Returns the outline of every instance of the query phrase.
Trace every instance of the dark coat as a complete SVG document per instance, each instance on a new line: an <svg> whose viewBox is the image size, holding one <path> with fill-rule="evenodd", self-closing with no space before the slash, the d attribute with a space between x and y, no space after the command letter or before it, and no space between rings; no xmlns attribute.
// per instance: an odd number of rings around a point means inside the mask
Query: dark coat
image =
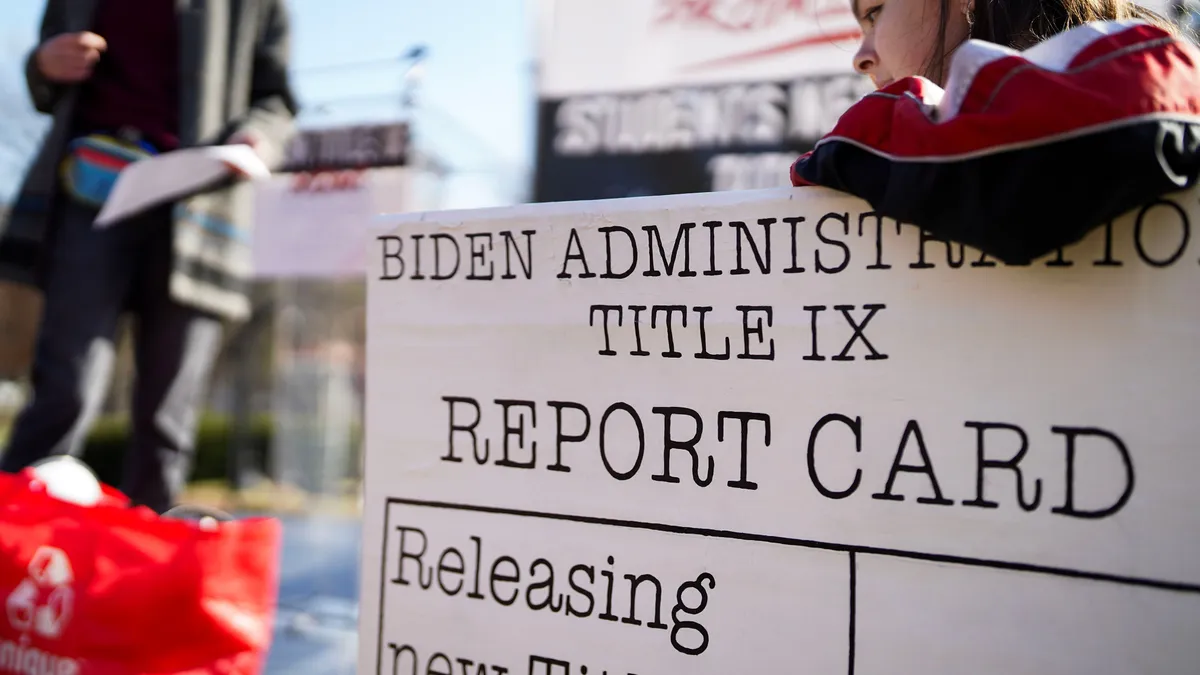
<svg viewBox="0 0 1200 675"><path fill-rule="evenodd" d="M289 34L287 10L282 0L176 0L180 29L180 142L183 147L217 144L239 131L251 131L264 141L258 149L270 168L279 166L292 131L296 106L288 78ZM250 271L249 233L252 222L252 186L239 182L182 200L175 206L174 267L169 289L176 300L232 320L242 320L250 313L246 292ZM66 147L79 87L58 85L42 78L31 53L24 68L31 98L37 111L53 115L53 124L27 176L0 235L0 279L25 284L37 285L49 225L61 197L57 188L57 168ZM42 42L58 34L89 30L97 0L48 0L40 33Z"/></svg>

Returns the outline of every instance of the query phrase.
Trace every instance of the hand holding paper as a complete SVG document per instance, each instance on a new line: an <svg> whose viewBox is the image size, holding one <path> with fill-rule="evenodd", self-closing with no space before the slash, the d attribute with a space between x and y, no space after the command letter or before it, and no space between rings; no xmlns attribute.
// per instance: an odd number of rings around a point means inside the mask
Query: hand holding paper
<svg viewBox="0 0 1200 675"><path fill-rule="evenodd" d="M238 131L228 138L224 145L233 146L240 145L250 147L257 155L262 139L258 134L250 131ZM231 172L241 178L248 179L254 178L245 172L240 165L227 161L226 163Z"/></svg>
<svg viewBox="0 0 1200 675"><path fill-rule="evenodd" d="M112 191L95 221L96 227L105 227L157 205L180 198L207 188L232 172L249 179L267 178L271 173L250 144L236 144L181 149L132 163L121 172Z"/></svg>

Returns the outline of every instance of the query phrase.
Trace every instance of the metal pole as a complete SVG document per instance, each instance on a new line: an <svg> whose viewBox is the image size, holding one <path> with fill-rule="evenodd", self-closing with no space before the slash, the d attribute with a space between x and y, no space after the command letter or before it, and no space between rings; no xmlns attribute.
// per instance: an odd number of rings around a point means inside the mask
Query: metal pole
<svg viewBox="0 0 1200 675"><path fill-rule="evenodd" d="M243 333L231 345L234 351L232 360L235 365L235 370L233 382L230 440L227 452L227 478L230 489L237 496L244 488L244 458L252 449L252 435L250 430L252 423L253 378L251 373L252 353L250 335ZM252 328L247 324L246 329Z"/></svg>
<svg viewBox="0 0 1200 675"><path fill-rule="evenodd" d="M253 451L253 417L254 397L260 366L255 347L261 344L264 326L271 324L275 305L272 301L270 285L262 286L255 284L250 291L252 310L251 318L242 326L229 345L234 370L231 397L232 411L230 421L230 433L226 459L227 484L236 496L246 487L247 461Z"/></svg>

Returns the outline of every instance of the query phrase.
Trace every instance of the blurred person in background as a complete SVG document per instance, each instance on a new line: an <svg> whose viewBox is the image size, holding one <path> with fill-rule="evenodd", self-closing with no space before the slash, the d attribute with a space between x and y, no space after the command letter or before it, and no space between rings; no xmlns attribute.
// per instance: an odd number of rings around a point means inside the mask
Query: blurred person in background
<svg viewBox="0 0 1200 675"><path fill-rule="evenodd" d="M228 143L249 144L271 168L280 163L297 108L288 79L289 29L285 0L47 0L38 45L27 58L25 73L35 109L53 116L53 126L27 176L0 238L0 279L40 287L44 302L32 369L33 398L17 418L0 469L15 472L50 454L79 455L111 382L118 318L132 312L136 371L130 441L119 488L135 502L162 513L172 506L190 471L199 410L222 339L223 323L248 317L250 185L232 176L214 188L99 229L92 224L119 167L138 158L186 147Z"/></svg>

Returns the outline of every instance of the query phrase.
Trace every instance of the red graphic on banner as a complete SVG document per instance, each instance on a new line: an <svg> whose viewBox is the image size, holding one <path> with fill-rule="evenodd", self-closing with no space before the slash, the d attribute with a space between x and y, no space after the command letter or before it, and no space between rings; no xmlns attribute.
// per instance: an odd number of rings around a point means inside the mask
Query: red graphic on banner
<svg viewBox="0 0 1200 675"><path fill-rule="evenodd" d="M857 27L836 32L824 33L792 40L775 45L713 59L689 65L685 70L696 70L738 64L791 52L797 52L808 48L847 41L860 39L862 34Z"/></svg>
<svg viewBox="0 0 1200 675"><path fill-rule="evenodd" d="M655 24L667 24L698 25L733 32L746 32L771 28L788 19L802 19L806 20L850 14L849 4L842 2L827 3L811 0L659 0ZM816 4L830 4L825 7L817 7Z"/></svg>
<svg viewBox="0 0 1200 675"><path fill-rule="evenodd" d="M659 0L655 25L673 24L708 28L731 33L746 33L770 29L786 21L802 21L819 26L822 19L843 19L851 15L848 3L842 2L829 3L818 0ZM731 65L802 51L807 49L861 38L861 32L857 27L851 26L828 31L822 30L782 42L720 57L689 65L684 70L696 70Z"/></svg>

